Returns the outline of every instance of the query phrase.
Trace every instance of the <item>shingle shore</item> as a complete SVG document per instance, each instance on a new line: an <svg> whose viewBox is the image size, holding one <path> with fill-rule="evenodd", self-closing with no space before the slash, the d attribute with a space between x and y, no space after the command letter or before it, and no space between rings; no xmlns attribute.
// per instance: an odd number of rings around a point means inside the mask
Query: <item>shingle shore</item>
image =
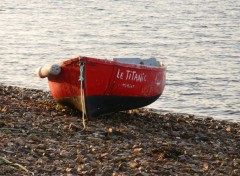
<svg viewBox="0 0 240 176"><path fill-rule="evenodd" d="M108 115L86 122L87 128L83 130L81 115L78 111L58 106L51 96L49 92L42 91L9 86L0 85L0 175L46 175L137 175L141 176L162 175L240 175L240 123L216 120L212 118L198 119L194 115L172 114L171 113L163 114L155 113L150 110L146 110L140 109L129 112L121 112Z"/></svg>

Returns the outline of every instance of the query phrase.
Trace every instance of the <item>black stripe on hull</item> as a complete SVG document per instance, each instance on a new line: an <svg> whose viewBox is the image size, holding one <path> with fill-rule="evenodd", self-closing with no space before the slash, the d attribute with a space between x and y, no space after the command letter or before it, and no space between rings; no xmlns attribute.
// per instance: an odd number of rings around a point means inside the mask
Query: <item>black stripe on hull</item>
<svg viewBox="0 0 240 176"><path fill-rule="evenodd" d="M140 97L120 96L90 96L86 97L86 102L87 114L88 118L92 118L106 114L114 112L122 111L127 110L134 109L146 106L152 103L157 100L160 96L161 95L156 95L158 96L146 97Z"/></svg>

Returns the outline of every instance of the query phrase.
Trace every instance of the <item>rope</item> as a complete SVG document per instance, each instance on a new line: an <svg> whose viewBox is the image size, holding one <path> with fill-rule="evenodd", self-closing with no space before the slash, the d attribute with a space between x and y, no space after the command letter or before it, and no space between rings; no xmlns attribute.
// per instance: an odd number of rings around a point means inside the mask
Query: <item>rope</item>
<svg viewBox="0 0 240 176"><path fill-rule="evenodd" d="M84 64L80 62L80 80L79 78L80 82L80 95L82 110L82 121L84 129L86 128L85 119L85 102L84 97L83 84L84 78L83 74Z"/></svg>

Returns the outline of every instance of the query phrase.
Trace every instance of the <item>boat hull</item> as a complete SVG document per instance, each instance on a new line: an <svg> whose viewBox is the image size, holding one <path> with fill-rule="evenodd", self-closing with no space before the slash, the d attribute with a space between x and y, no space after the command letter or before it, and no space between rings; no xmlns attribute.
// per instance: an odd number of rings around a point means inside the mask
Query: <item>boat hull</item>
<svg viewBox="0 0 240 176"><path fill-rule="evenodd" d="M89 118L96 117L105 114L120 111L138 108L148 105L157 100L164 90L165 82L165 77L166 67L151 67L140 65L129 64L106 60L86 57L80 57L66 61L61 64L61 74L48 77L49 86L53 96L59 103L74 107L86 113Z"/></svg>
<svg viewBox="0 0 240 176"><path fill-rule="evenodd" d="M145 106L149 104L150 104L158 99L160 95L156 95L158 96L148 97L143 97L123 96L92 96L86 97L86 106L91 110L87 112L90 117L95 117L100 116L100 115L109 113L116 112L120 110L122 111L125 110L133 109Z"/></svg>

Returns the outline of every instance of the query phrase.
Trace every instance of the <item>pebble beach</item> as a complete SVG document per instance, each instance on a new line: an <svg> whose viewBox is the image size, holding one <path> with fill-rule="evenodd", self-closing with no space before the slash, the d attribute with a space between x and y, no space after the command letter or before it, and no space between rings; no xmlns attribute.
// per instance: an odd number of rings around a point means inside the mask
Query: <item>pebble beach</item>
<svg viewBox="0 0 240 176"><path fill-rule="evenodd" d="M205 175L223 175L240 176L240 123L221 120L216 120L212 117L198 118L191 114L161 113L157 113L149 109L138 109L130 111L114 113L90 120L86 120L86 129L83 128L82 118L81 113L75 110L60 106L52 98L50 92L4 85L0 85L0 175L85 175L108 176L133 175L140 176L163 175L192 175L196 176Z"/></svg>

